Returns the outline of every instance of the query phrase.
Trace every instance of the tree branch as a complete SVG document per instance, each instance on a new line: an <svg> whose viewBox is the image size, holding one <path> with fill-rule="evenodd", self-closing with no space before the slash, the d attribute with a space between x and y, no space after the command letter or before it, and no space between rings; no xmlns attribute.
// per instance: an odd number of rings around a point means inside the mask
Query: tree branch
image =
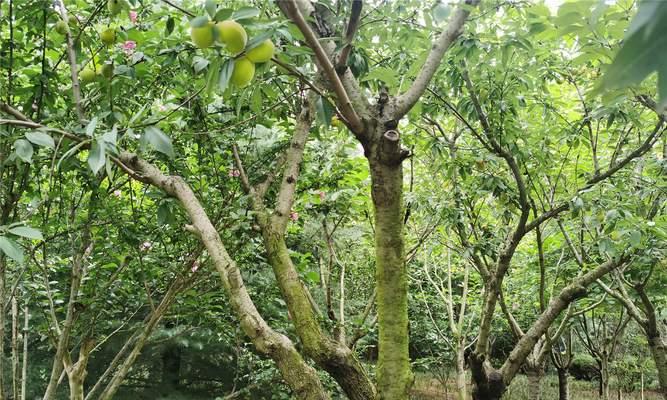
<svg viewBox="0 0 667 400"><path fill-rule="evenodd" d="M281 3L286 11L287 15L297 26L304 36L307 45L314 51L317 62L332 86L337 98L342 114L351 130L358 135L362 134L364 130L364 125L354 108L346 90L329 57L320 43L316 35L305 20L299 9L297 2L290 0L283 0Z"/></svg>
<svg viewBox="0 0 667 400"><path fill-rule="evenodd" d="M352 48L352 42L359 26L360 17L363 5L363 0L352 0L351 11L344 39L345 44L341 51L336 63L337 69L346 68L348 58Z"/></svg>
<svg viewBox="0 0 667 400"><path fill-rule="evenodd" d="M480 0L466 0L464 6L457 8L449 22L447 27L433 44L425 62L410 88L404 93L396 98L393 117L397 120L406 114L414 105L419 99L428 86L435 73L440 65L446 51L459 36L462 32L463 27L470 13L470 9L478 4Z"/></svg>

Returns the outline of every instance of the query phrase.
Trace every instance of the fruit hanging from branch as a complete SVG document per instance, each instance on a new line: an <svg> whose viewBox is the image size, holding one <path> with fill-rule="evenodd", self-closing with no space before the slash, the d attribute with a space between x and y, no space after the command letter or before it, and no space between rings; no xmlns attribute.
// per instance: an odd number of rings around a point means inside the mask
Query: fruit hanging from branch
<svg viewBox="0 0 667 400"><path fill-rule="evenodd" d="M254 76L255 72L255 67L254 63L249 60L245 57L243 57L236 60L231 78L233 84L240 88L247 86L252 80Z"/></svg>
<svg viewBox="0 0 667 400"><path fill-rule="evenodd" d="M113 45L116 39L116 34L115 29L111 28L106 29L100 33L100 38L103 43L107 46L109 46Z"/></svg>
<svg viewBox="0 0 667 400"><path fill-rule="evenodd" d="M246 55L249 60L255 63L263 63L269 61L273 57L274 53L275 47L271 40L267 39L257 46L249 50Z"/></svg>
<svg viewBox="0 0 667 400"><path fill-rule="evenodd" d="M211 46L214 42L215 33L214 30L215 24L209 21L202 26L193 26L191 29L191 38L193 43L199 48L206 48Z"/></svg>
<svg viewBox="0 0 667 400"><path fill-rule="evenodd" d="M238 22L229 20L218 22L217 27L219 34L219 40L226 45L227 51L234 55L238 54L244 50L248 39L246 31Z"/></svg>

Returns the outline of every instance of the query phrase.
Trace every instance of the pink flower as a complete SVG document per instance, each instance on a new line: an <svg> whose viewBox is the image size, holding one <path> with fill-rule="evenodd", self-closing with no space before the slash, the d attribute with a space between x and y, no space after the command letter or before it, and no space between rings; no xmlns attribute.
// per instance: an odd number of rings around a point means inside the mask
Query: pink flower
<svg viewBox="0 0 667 400"><path fill-rule="evenodd" d="M133 54L136 47L136 42L134 41L129 40L122 44L122 48L128 56Z"/></svg>
<svg viewBox="0 0 667 400"><path fill-rule="evenodd" d="M235 178L240 176L240 171L236 169L233 169L229 171L228 174L229 177L233 177Z"/></svg>
<svg viewBox="0 0 667 400"><path fill-rule="evenodd" d="M293 211L291 213L290 211L289 218L293 221L297 221L299 217L299 214L297 212Z"/></svg>
<svg viewBox="0 0 667 400"><path fill-rule="evenodd" d="M130 11L129 13L129 17L132 23L136 24L137 20L137 12L135 11Z"/></svg>
<svg viewBox="0 0 667 400"><path fill-rule="evenodd" d="M121 190L119 189L118 189L113 192L114 197L121 198L122 194Z"/></svg>
<svg viewBox="0 0 667 400"><path fill-rule="evenodd" d="M318 193L320 201L324 201L326 196L326 193L323 191L319 191L319 193Z"/></svg>
<svg viewBox="0 0 667 400"><path fill-rule="evenodd" d="M140 249L143 251L147 251L151 249L152 247L152 243L147 241L141 244Z"/></svg>
<svg viewBox="0 0 667 400"><path fill-rule="evenodd" d="M191 272L194 273L197 271L200 265L198 261L194 261L191 267Z"/></svg>

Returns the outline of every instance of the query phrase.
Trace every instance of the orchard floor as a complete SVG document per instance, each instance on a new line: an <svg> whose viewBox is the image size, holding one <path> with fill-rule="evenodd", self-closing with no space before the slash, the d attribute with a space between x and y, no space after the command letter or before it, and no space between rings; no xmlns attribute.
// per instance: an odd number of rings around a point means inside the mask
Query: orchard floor
<svg viewBox="0 0 667 400"><path fill-rule="evenodd" d="M455 388L453 381L448 383L447 391L438 379L423 375L418 375L414 386L412 400L456 400L456 396L454 392ZM578 381L571 378L570 383L570 398L573 400L599 400L597 389L597 382ZM528 395L527 383L525 376L518 376L511 385L503 399L510 400L528 400ZM546 376L542 383L542 400L558 400L558 394L557 377L553 376ZM643 400L662 400L662 397L657 392L649 390L645 390ZM634 393L623 393L621 399L624 400L641 400L641 395L638 391ZM618 400L618 395L615 389L611 389L610 400Z"/></svg>

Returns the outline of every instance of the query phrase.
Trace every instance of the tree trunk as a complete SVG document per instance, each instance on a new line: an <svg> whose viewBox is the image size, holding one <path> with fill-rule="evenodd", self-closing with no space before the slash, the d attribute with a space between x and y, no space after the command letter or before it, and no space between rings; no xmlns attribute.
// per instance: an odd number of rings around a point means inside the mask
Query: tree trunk
<svg viewBox="0 0 667 400"><path fill-rule="evenodd" d="M28 342L29 326L29 309L27 301L24 306L24 314L23 341L23 351L22 364L21 381L20 400L26 400L27 379L28 363L28 354L29 346Z"/></svg>
<svg viewBox="0 0 667 400"><path fill-rule="evenodd" d="M70 395L70 400L84 400L84 379L77 375L68 376Z"/></svg>
<svg viewBox="0 0 667 400"><path fill-rule="evenodd" d="M4 391L4 350L5 328L5 300L6 296L5 291L5 282L6 260L5 254L0 254L0 400L5 400Z"/></svg>
<svg viewBox="0 0 667 400"><path fill-rule="evenodd" d="M473 400L500 400L506 390L506 386L502 374L491 366L485 358L473 353L470 358L470 367L473 384L472 396Z"/></svg>
<svg viewBox="0 0 667 400"><path fill-rule="evenodd" d="M369 159L372 182L372 196L375 212L375 241L376 263L377 306L379 333L379 356L377 368L379 399L398 400L407 399L413 378L410 368L409 352L407 272L404 257L402 201L403 174L401 164L393 165L379 160Z"/></svg>
<svg viewBox="0 0 667 400"><path fill-rule="evenodd" d="M459 342L458 345L456 357L456 386L457 396L458 400L468 400L466 381L465 358L465 349L464 344Z"/></svg>
<svg viewBox="0 0 667 400"><path fill-rule="evenodd" d="M531 369L527 371L528 385L528 400L541 400L541 383L543 376L542 369Z"/></svg>
<svg viewBox="0 0 667 400"><path fill-rule="evenodd" d="M609 363L607 358L603 357L600 361L600 384L599 391L600 397L604 400L610 400L609 393Z"/></svg>
<svg viewBox="0 0 667 400"><path fill-rule="evenodd" d="M568 369L564 368L557 368L558 378L559 396L559 400L569 400L569 373Z"/></svg>
<svg viewBox="0 0 667 400"><path fill-rule="evenodd" d="M266 249L283 297L286 301L298 335L303 345L304 353L311 358L337 381L349 399L354 400L366 400L375 398L375 392L373 384L361 363L352 350L343 343L335 341L328 335L322 331L318 320L314 312L310 301L293 264L283 236L267 225L263 230Z"/></svg>
<svg viewBox="0 0 667 400"><path fill-rule="evenodd" d="M11 347L12 361L12 399L18 399L19 393L19 342L18 338L19 326L19 315L18 302L15 293L11 300L12 331Z"/></svg>
<svg viewBox="0 0 667 400"><path fill-rule="evenodd" d="M663 398L667 400L667 343L662 337L659 336L655 337L649 338L649 342L650 348L658 373L660 392Z"/></svg>
<svg viewBox="0 0 667 400"><path fill-rule="evenodd" d="M293 397L305 400L328 400L330 397L325 390L315 370L303 359L291 340L284 335L272 329L266 322L256 308L246 288L240 270L225 248L218 232L191 188L180 176L166 176L155 166L141 159L137 155L125 152L120 155L121 160L141 174L140 180L160 188L168 194L177 198L187 213L192 223L187 229L197 235L206 248L220 277L231 306L239 320L241 329L252 341L258 351L272 358L280 371L284 380L293 391Z"/></svg>

